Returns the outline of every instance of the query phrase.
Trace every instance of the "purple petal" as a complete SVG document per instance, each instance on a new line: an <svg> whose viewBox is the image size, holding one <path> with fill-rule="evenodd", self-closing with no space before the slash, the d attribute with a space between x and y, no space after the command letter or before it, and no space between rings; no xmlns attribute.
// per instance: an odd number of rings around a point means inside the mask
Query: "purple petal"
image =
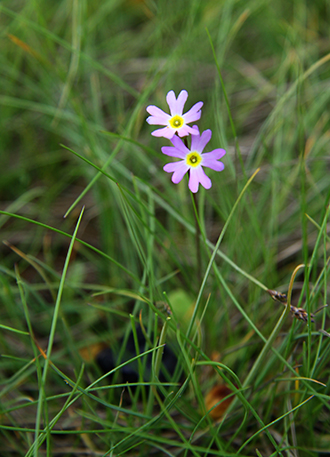
<svg viewBox="0 0 330 457"><path fill-rule="evenodd" d="M223 163L219 161L215 161L210 159L207 159L205 162L204 159L203 157L202 167L207 167L214 170L219 172L224 170L224 168L225 168Z"/></svg>
<svg viewBox="0 0 330 457"><path fill-rule="evenodd" d="M165 117L163 118L153 116L149 116L146 120L148 124L153 125L167 125L168 122L167 121Z"/></svg>
<svg viewBox="0 0 330 457"><path fill-rule="evenodd" d="M190 123L199 120L201 116L201 111L200 111L203 105L203 102L198 102L186 113L185 113L183 117L186 123Z"/></svg>
<svg viewBox="0 0 330 457"><path fill-rule="evenodd" d="M181 151L184 155L188 154L190 151L185 145L181 139L178 136L174 135L171 139L171 141L174 147Z"/></svg>
<svg viewBox="0 0 330 457"><path fill-rule="evenodd" d="M203 154L203 158L210 158L216 160L217 160L223 157L226 153L226 151L225 150L221 148L218 148L210 152L206 153Z"/></svg>
<svg viewBox="0 0 330 457"><path fill-rule="evenodd" d="M151 132L151 135L158 137L164 137L170 140L174 135L175 131L167 127L164 128L155 130L156 131Z"/></svg>
<svg viewBox="0 0 330 457"><path fill-rule="evenodd" d="M171 115L173 115L172 111L176 106L176 99L175 94L173 90L172 90L168 92L166 96L166 101L170 109Z"/></svg>
<svg viewBox="0 0 330 457"><path fill-rule="evenodd" d="M210 152L202 154L202 160L203 158L202 166L204 166L212 169L216 171L222 171L224 168L224 164L217 159L219 159L225 155L226 151L223 149L221 149L220 148Z"/></svg>
<svg viewBox="0 0 330 457"><path fill-rule="evenodd" d="M179 158L181 159L185 159L186 155L186 153L182 151L182 150L175 147L167 146L165 146L161 148L162 153L168 156Z"/></svg>
<svg viewBox="0 0 330 457"><path fill-rule="evenodd" d="M177 111L176 114L181 115L182 115L184 106L186 101L187 101L188 96L188 92L186 90L182 90L179 94L177 99L176 108Z"/></svg>
<svg viewBox="0 0 330 457"><path fill-rule="evenodd" d="M163 170L167 172L168 173L175 172L177 168L177 167L180 162L171 162L167 164L163 167Z"/></svg>
<svg viewBox="0 0 330 457"><path fill-rule="evenodd" d="M193 136L191 142L191 148L192 152L194 150L200 153L202 153L206 145L210 140L212 135L212 133L210 129L203 131L201 135L202 136L196 136L198 135Z"/></svg>
<svg viewBox="0 0 330 457"><path fill-rule="evenodd" d="M188 95L187 91L183 90L182 90L179 95L177 100L175 97L175 95L174 91L169 91L166 97L166 100L169 106L170 110L172 116L176 115L180 115L181 116L183 112L184 105L188 97Z"/></svg>
<svg viewBox="0 0 330 457"><path fill-rule="evenodd" d="M209 189L212 185L212 183L210 179L204 172L202 166L201 166L194 168L190 168L189 188L193 193L197 193L199 186L199 182L204 188Z"/></svg>
<svg viewBox="0 0 330 457"><path fill-rule="evenodd" d="M180 182L188 170L190 168L185 164L184 160L179 162L174 162L166 164L163 168L164 171L169 172L173 172L172 179L171 177L172 182L176 184Z"/></svg>
<svg viewBox="0 0 330 457"><path fill-rule="evenodd" d="M199 133L199 131L187 125L184 125L184 126L179 129L181 130L178 130L178 134L180 137L187 136L190 134L193 135L198 135Z"/></svg>
<svg viewBox="0 0 330 457"><path fill-rule="evenodd" d="M163 125L167 125L168 121L169 120L171 116L163 111L157 107L153 105L151 105L146 108L147 112L152 116L147 117L147 122L150 124Z"/></svg>

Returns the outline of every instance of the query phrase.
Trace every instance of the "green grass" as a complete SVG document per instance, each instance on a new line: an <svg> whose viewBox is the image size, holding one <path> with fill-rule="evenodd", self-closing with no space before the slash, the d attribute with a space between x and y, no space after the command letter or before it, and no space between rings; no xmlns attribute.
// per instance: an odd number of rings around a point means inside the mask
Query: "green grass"
<svg viewBox="0 0 330 457"><path fill-rule="evenodd" d="M28 1L4 0L0 3L1 46L0 59L0 218L1 240L0 283L0 417L1 451L4 455L31 456L120 456L295 456L300 457L329 455L330 429L329 342L329 311L325 306L311 319L311 315L328 302L330 166L329 106L330 88L329 6L325 0L312 2L181 0ZM197 252L194 204L185 179L175 186L161 168L169 161L160 151L169 141L152 136L145 109L150 103L166 109L166 92L186 89L189 94L187 108L200 100L204 102L200 130L212 129L211 149L226 148L224 172L206 171L212 180L211 190L200 189L196 198L200 232L200 258ZM113 348L115 354L124 353L132 330L135 355L125 365L136 364L139 382L123 385L116 364L111 379L97 366L96 355L105 345ZM164 343L175 350L180 366L164 383L159 381ZM292 305L305 309L309 317L307 323L293 317L288 307L272 300L266 289L287 293ZM215 418L208 400L215 385L227 386L219 402L228 396L234 400ZM148 355L151 360L151 376L147 382L142 381ZM141 353L136 329L142 329L147 341Z"/></svg>

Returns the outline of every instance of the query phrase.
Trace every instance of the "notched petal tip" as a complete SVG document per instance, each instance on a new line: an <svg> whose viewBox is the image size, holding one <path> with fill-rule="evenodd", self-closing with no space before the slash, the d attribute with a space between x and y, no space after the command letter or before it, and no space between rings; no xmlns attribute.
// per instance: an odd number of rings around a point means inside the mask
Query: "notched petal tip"
<svg viewBox="0 0 330 457"><path fill-rule="evenodd" d="M181 139L183 137L189 136L189 133L185 127L181 128L181 129L177 131L177 133Z"/></svg>
<svg viewBox="0 0 330 457"><path fill-rule="evenodd" d="M200 166L193 170L192 169L190 170L189 187L190 190L195 193L198 191L199 184L201 184L205 189L209 189L212 187L212 183L210 178L206 175L202 167L203 166Z"/></svg>
<svg viewBox="0 0 330 457"><path fill-rule="evenodd" d="M161 148L161 150L163 154L168 156L177 158L182 159L184 159L186 155L185 151L181 151L183 150L176 147L169 146L165 146Z"/></svg>
<svg viewBox="0 0 330 457"><path fill-rule="evenodd" d="M209 142L212 136L212 131L210 129L206 129L208 130L203 131L201 135L201 138L204 140L202 141L206 141L206 145Z"/></svg>
<svg viewBox="0 0 330 457"><path fill-rule="evenodd" d="M198 102L192 106L192 107L188 112L189 114L190 112L190 114L199 112L203 106L204 103L200 101L201 102Z"/></svg>
<svg viewBox="0 0 330 457"><path fill-rule="evenodd" d="M185 90L181 90L178 96L177 100L178 104L183 106L187 100L188 96L188 92Z"/></svg>
<svg viewBox="0 0 330 457"><path fill-rule="evenodd" d="M182 97L186 97L186 98L188 97L188 93L187 91L183 89L184 90L181 90L178 96L179 99L180 95Z"/></svg>
<svg viewBox="0 0 330 457"><path fill-rule="evenodd" d="M208 180L203 180L203 182L201 182L201 183L206 190L207 188L207 190L211 188L212 186L212 182L208 177Z"/></svg>
<svg viewBox="0 0 330 457"><path fill-rule="evenodd" d="M173 97L174 96L175 98L175 94L173 90L171 90L167 93L166 98L167 100L167 97Z"/></svg>
<svg viewBox="0 0 330 457"><path fill-rule="evenodd" d="M219 149L216 149L212 152L216 152L217 159L219 159L223 157L226 153L226 150L222 148L217 148Z"/></svg>
<svg viewBox="0 0 330 457"><path fill-rule="evenodd" d="M168 92L166 96L166 101L170 109L172 116L173 114L172 112L176 105L177 100L176 99L175 94L173 90L172 90Z"/></svg>
<svg viewBox="0 0 330 457"><path fill-rule="evenodd" d="M193 136L194 137L198 136L199 135L199 131L198 128L195 129L190 127L191 126L185 125L182 129L185 133L185 135L189 135L189 134ZM198 126L194 126L196 127Z"/></svg>
<svg viewBox="0 0 330 457"><path fill-rule="evenodd" d="M149 105L148 107L147 105L146 111L151 115L155 115L155 112L160 112L158 111L164 112L161 109L154 105Z"/></svg>

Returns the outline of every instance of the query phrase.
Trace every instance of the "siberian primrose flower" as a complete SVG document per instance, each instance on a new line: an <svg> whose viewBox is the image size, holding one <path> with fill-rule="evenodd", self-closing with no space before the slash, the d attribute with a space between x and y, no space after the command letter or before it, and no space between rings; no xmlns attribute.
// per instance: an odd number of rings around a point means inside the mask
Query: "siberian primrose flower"
<svg viewBox="0 0 330 457"><path fill-rule="evenodd" d="M189 181L188 185L191 192L196 193L200 184L207 189L211 188L212 184L211 180L204 172L203 167L207 167L216 171L222 171L224 168L224 164L218 160L224 156L226 152L224 149L216 149L210 152L203 153L204 148L210 140L212 135L211 129L205 130L200 136L198 126L193 126L194 133L191 139L191 149L188 148L179 137L175 136L171 139L173 146L166 146L161 148L163 154L180 159L180 161L168 163L162 168L169 173L173 173L172 178L172 182L176 184L180 182L185 174L189 171Z"/></svg>
<svg viewBox="0 0 330 457"><path fill-rule="evenodd" d="M153 105L148 106L146 109L150 115L146 121L151 125L162 125L166 127L152 131L152 135L158 137L164 137L170 140L176 132L181 137L189 135L196 135L196 130L187 125L200 119L203 102L196 103L187 113L183 114L183 109L188 96L187 90L182 90L176 99L174 91L170 90L166 96L166 100L170 109L170 114L166 113L159 108Z"/></svg>

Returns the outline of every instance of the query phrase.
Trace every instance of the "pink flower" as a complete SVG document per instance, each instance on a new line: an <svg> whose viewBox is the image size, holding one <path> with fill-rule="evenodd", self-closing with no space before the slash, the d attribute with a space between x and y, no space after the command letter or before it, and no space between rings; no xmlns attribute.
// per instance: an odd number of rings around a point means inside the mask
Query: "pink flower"
<svg viewBox="0 0 330 457"><path fill-rule="evenodd" d="M150 115L146 121L151 125L164 125L165 127L152 132L152 135L158 137L164 137L170 140L176 132L181 137L189 135L196 135L196 131L186 124L199 120L201 116L201 109L203 105L203 102L196 103L187 113L183 114L184 105L188 97L188 94L186 90L181 91L177 99L175 98L175 94L172 90L167 93L166 100L170 109L170 115L166 113L159 108L153 105L148 106L146 109Z"/></svg>
<svg viewBox="0 0 330 457"><path fill-rule="evenodd" d="M211 188L212 184L211 180L204 172L203 167L207 167L217 171L222 171L224 168L224 164L217 160L224 156L226 152L224 149L216 149L207 153L201 153L211 138L212 134L211 130L205 130L200 136L198 126L193 126L194 134L191 138L191 147L189 150L180 138L174 135L171 141L173 146L166 146L161 148L162 152L169 156L181 159L180 161L168 163L162 168L169 173L173 172L172 178L172 182L176 184L180 182L189 169L189 188L193 193L197 193L200 184L207 189Z"/></svg>

